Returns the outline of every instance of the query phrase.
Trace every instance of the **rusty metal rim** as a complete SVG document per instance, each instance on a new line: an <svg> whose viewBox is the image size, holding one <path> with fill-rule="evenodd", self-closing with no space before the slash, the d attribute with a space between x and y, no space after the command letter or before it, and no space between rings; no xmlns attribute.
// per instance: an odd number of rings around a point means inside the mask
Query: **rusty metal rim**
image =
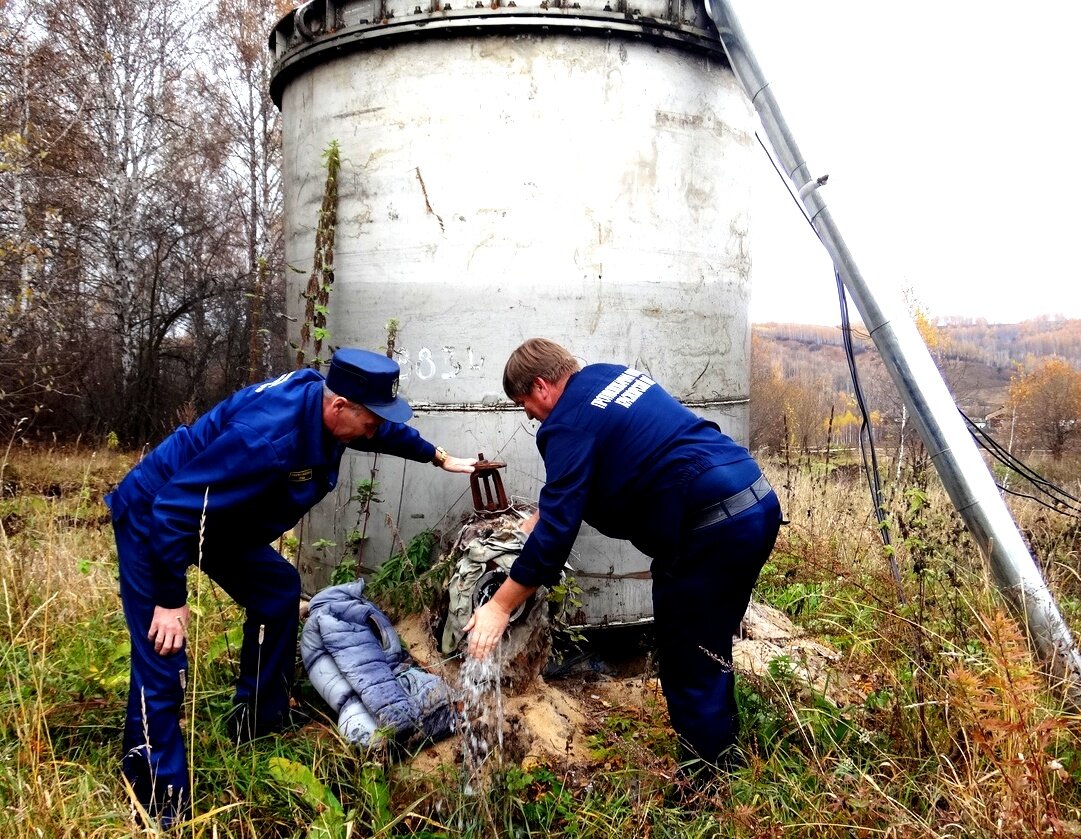
<svg viewBox="0 0 1081 839"><path fill-rule="evenodd" d="M602 35L672 44L693 52L706 53L728 66L728 61L720 42L704 30L678 26L651 18L628 19L624 13L596 12L568 15L562 10L557 14L532 11L503 10L501 14L479 14L477 10L463 10L438 18L419 16L355 27L324 35L293 49L275 65L270 83L270 95L280 110L283 90L292 79L313 66L354 51L386 47L390 43L429 37L461 37L482 34L516 34L524 32L590 36Z"/></svg>

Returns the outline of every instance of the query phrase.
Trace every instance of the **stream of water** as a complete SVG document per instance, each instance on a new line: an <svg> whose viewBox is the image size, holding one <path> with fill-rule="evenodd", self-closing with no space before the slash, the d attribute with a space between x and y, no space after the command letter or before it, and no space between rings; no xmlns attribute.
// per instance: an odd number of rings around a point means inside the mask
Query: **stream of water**
<svg viewBox="0 0 1081 839"><path fill-rule="evenodd" d="M463 792L472 795L482 789L486 766L492 761L497 768L502 765L503 735L503 705L500 681L502 660L500 644L493 654L482 660L466 657L459 671L459 727L463 752Z"/></svg>

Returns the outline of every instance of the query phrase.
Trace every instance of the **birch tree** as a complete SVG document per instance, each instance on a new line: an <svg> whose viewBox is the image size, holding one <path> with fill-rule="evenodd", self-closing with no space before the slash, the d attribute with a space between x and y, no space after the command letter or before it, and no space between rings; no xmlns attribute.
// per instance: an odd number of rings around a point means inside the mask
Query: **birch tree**
<svg viewBox="0 0 1081 839"><path fill-rule="evenodd" d="M64 225L73 213L70 192L55 175L54 162L79 156L84 139L79 125L54 108L45 79L60 78L71 71L65 62L52 53L42 31L31 26L33 7L20 1L0 5L0 192L4 197L0 204L0 301L5 315L0 323L0 422L30 427L43 410L62 405L79 381L80 355L64 335L75 305L69 290L79 257L64 234Z"/></svg>
<svg viewBox="0 0 1081 839"><path fill-rule="evenodd" d="M80 72L58 79L55 105L80 123L89 139L89 151L67 175L78 190L84 213L75 235L84 256L79 290L93 319L87 323L87 338L98 354L97 386L86 392L87 409L134 443L157 433L151 418L162 410L165 361L190 350L189 320L203 303L217 294L228 269L215 263L207 205L213 196L213 167L208 165L193 116L200 111L188 98L195 75L191 11L176 0L76 0L63 5L45 5L42 9L53 49Z"/></svg>
<svg viewBox="0 0 1081 839"><path fill-rule="evenodd" d="M219 0L211 17L208 33L209 57L202 81L208 100L214 103L213 117L225 156L223 171L223 188L227 192L244 260L243 282L247 289L248 378L253 381L267 376L284 361L279 350L285 346L281 179L280 116L268 93L273 60L266 46L266 36L280 16L292 6L289 2L257 0Z"/></svg>

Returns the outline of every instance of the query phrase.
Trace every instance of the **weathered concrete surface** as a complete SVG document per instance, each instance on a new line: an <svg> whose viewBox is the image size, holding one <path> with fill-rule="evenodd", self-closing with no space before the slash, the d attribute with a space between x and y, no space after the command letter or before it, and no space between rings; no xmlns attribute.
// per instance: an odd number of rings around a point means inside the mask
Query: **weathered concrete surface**
<svg viewBox="0 0 1081 839"><path fill-rule="evenodd" d="M535 501L545 476L533 439L535 428L502 395L501 370L507 355L524 339L539 334L564 343L586 363L609 361L636 365L737 439L746 439L750 336L748 317L751 155L756 153L753 112L723 58L673 42L662 45L616 34L543 32L539 29L515 34L446 35L333 54L289 81L282 92L285 232L289 317L302 319L305 301L300 296L312 266L315 228L324 187L323 151L336 141L341 155L333 284L327 322L331 345L387 346L387 323L399 322L394 354L402 369L401 392L416 408L415 428L456 455L483 453L507 462L507 491ZM453 531L470 504L463 481L422 464L358 455L345 458L338 493L316 508L300 527L302 576L310 593L324 585L359 517L353 496L357 481L374 477L382 501L366 525L365 565L378 566L391 555L397 543L430 526ZM573 558L583 590L582 625L630 623L651 618L646 557L584 527ZM312 549L318 538L335 541L334 549Z"/></svg>

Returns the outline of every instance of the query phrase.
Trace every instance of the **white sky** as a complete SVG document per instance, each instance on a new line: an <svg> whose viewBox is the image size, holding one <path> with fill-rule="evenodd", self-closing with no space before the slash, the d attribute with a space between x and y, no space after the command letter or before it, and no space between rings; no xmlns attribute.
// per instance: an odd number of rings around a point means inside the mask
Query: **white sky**
<svg viewBox="0 0 1081 839"><path fill-rule="evenodd" d="M1033 0L1023 3L930 0L885 4L860 0L730 0L812 175L831 176L821 194L869 286L877 293L906 289L931 317L961 316L1011 323L1045 314L1081 318L1081 205L1081 1ZM840 322L830 261L762 152L751 225L754 268L751 320L831 324Z"/></svg>

